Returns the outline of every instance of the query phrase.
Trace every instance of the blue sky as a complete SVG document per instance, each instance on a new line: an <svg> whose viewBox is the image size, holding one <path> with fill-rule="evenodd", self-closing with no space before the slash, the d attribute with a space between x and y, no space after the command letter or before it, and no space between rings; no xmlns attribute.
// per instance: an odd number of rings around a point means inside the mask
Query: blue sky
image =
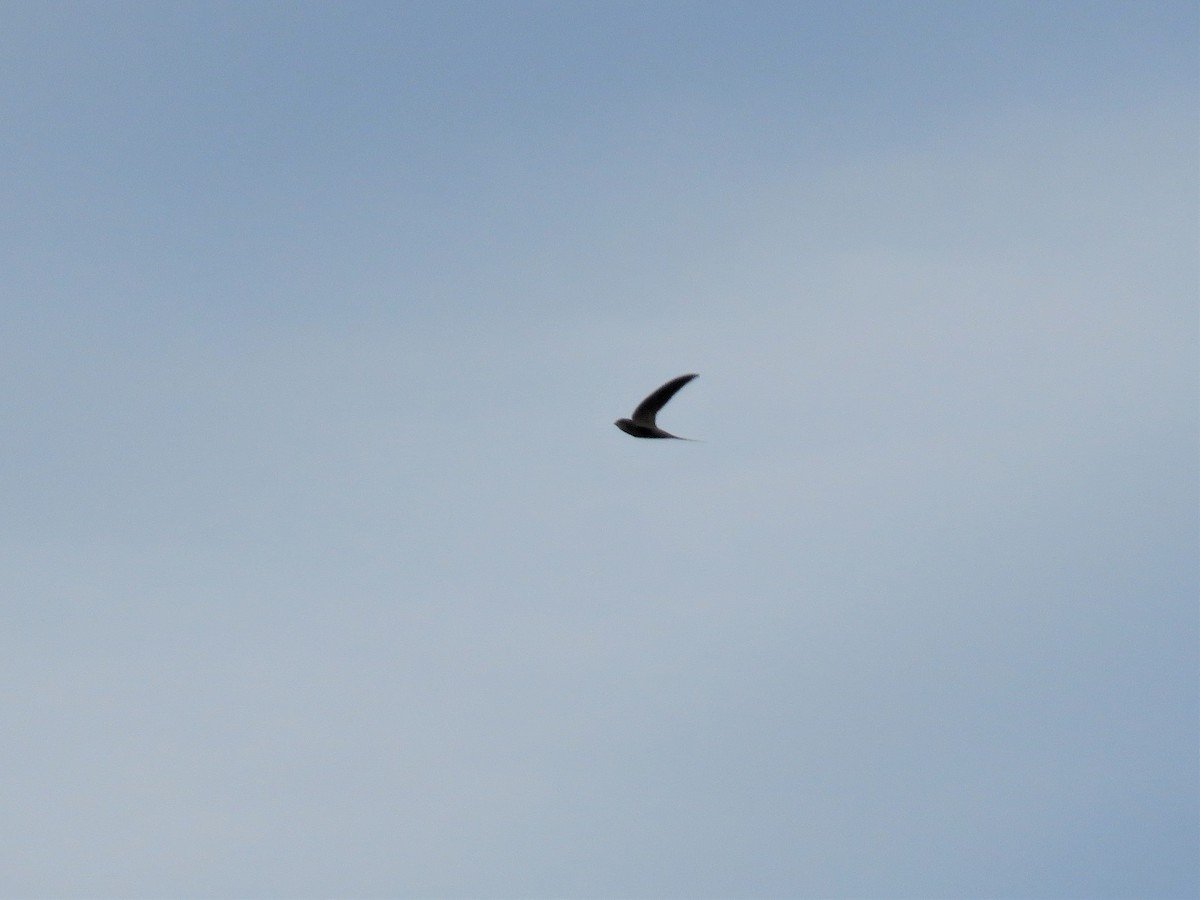
<svg viewBox="0 0 1200 900"><path fill-rule="evenodd" d="M36 3L0 7L0 236L0 362L6 442L0 458L0 714L0 895L30 897L1182 897L1200 894L1200 636L1197 497L1198 16L1192 3ZM701 373L661 414L664 427L705 443L635 441L611 426L657 384L689 370Z"/></svg>

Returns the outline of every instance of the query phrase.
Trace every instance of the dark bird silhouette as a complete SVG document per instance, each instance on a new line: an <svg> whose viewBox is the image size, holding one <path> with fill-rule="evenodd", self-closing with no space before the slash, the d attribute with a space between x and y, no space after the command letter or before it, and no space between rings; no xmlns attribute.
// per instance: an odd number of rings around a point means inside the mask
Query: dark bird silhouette
<svg viewBox="0 0 1200 900"><path fill-rule="evenodd" d="M622 418L613 422L617 427L629 435L640 438L667 438L689 440L669 433L656 426L656 415L669 400L685 385L697 376L697 374L685 374L668 381L644 399L634 411L631 418Z"/></svg>

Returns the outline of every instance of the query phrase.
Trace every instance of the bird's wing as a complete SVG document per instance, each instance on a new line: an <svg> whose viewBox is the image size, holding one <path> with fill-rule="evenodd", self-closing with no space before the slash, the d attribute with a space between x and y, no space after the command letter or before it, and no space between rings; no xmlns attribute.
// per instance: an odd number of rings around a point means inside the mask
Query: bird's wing
<svg viewBox="0 0 1200 900"><path fill-rule="evenodd" d="M656 414L681 388L697 376L696 374L686 374L677 377L664 384L644 399L633 412L632 420L638 423L654 427Z"/></svg>

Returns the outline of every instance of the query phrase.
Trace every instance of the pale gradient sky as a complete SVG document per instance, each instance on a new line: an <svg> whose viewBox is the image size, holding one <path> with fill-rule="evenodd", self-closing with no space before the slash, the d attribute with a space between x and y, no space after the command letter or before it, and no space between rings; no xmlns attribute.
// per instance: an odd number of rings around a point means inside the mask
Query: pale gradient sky
<svg viewBox="0 0 1200 900"><path fill-rule="evenodd" d="M1200 895L1200 527L1198 523L1198 11L1188 3L51 3L0 5L0 374L0 616L0 897L1184 898ZM634 441L610 424L669 376L701 373L662 413L663 426L706 443Z"/></svg>

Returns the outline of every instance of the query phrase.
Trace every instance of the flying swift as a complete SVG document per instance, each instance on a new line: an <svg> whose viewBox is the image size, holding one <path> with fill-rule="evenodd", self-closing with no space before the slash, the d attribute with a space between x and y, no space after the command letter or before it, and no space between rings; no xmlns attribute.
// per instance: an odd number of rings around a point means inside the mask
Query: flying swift
<svg viewBox="0 0 1200 900"><path fill-rule="evenodd" d="M618 419L614 423L620 430L634 437L644 438L693 440L674 435L656 426L656 415L669 400L685 385L698 376L694 373L679 376L662 385L643 400L636 408L631 417Z"/></svg>

